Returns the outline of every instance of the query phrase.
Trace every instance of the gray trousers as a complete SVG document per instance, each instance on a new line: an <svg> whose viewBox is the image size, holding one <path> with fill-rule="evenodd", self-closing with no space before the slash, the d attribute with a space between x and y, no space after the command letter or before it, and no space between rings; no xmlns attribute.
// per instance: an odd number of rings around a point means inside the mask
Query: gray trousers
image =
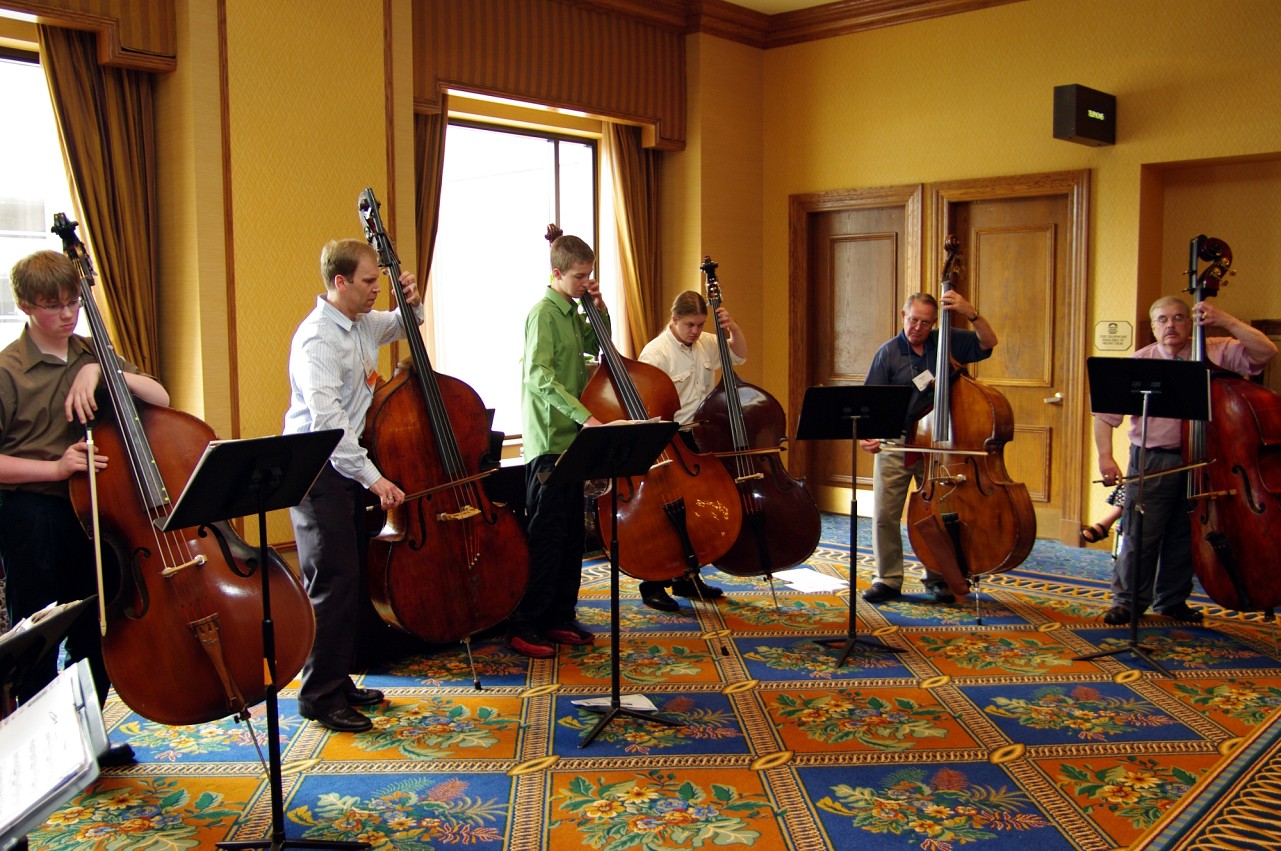
<svg viewBox="0 0 1281 851"><path fill-rule="evenodd" d="M1143 517L1136 517L1139 500L1137 481L1127 485L1122 526L1124 533L1119 555L1114 565L1112 588L1113 604L1145 611L1150 607L1161 612L1185 602L1192 590L1193 569L1190 520L1187 509L1186 471L1145 480ZM1183 465L1181 452L1149 449L1146 455L1146 473L1150 474ZM1139 449L1132 445L1127 476L1136 476L1139 469ZM1142 525L1142 559L1135 567L1136 543L1134 534Z"/></svg>
<svg viewBox="0 0 1281 851"><path fill-rule="evenodd" d="M877 580L893 588L901 589L904 581L902 514L913 481L919 487L923 480L924 460L918 457L910 466L906 465L904 453L883 451L874 455L873 492L873 548ZM923 570L923 584L928 588L947 585L942 575L929 570Z"/></svg>

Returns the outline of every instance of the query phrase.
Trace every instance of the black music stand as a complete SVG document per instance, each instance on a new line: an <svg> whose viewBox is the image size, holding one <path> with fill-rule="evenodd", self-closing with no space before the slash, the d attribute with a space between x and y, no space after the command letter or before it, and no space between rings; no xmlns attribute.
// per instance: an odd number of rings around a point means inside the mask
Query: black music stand
<svg viewBox="0 0 1281 851"><path fill-rule="evenodd" d="M682 723L648 712L642 712L622 707L620 697L619 557L617 480L621 477L646 475L678 429L676 422L655 420L642 422L619 422L581 429L569 448L559 458L547 480L547 485L583 482L595 479L609 479L611 483L611 508L612 526L609 550L611 573L611 690L609 708L588 707L592 711L602 711L603 716L580 743L579 748L586 747L617 715L626 715L643 721L680 727Z"/></svg>
<svg viewBox="0 0 1281 851"><path fill-rule="evenodd" d="M56 652L70 630L82 616L86 615L89 604L97 601L96 594L87 598L56 606L45 612L38 612L30 617L30 624L20 632L13 630L0 635L0 718L4 718L15 709L16 701L14 694L31 669L48 655Z"/></svg>
<svg viewBox="0 0 1281 851"><path fill-rule="evenodd" d="M1138 628L1140 616L1136 578L1143 554L1143 532L1146 468L1146 441L1148 420L1152 416L1185 420L1205 420L1209 418L1209 369L1205 362L1131 358L1089 357L1087 362L1092 412L1141 416L1141 435L1137 479L1138 487L1130 526L1124 533L1133 537L1133 557L1128 575L1121 578L1130 591L1130 620L1128 641L1125 647L1078 656L1076 660L1090 660L1131 651L1168 678L1174 675L1150 655L1150 649L1138 643Z"/></svg>
<svg viewBox="0 0 1281 851"><path fill-rule="evenodd" d="M342 841L287 839L285 833L278 715L275 646L268 576L269 552L266 530L266 512L297 506L324 468L343 433L339 428L324 431L226 441L210 442L169 515L155 522L162 532L167 532L257 514L259 535L259 561L263 606L263 653L267 675L266 704L272 820L271 836L261 840L220 842L215 847L222 848L368 848L368 843Z"/></svg>
<svg viewBox="0 0 1281 851"><path fill-rule="evenodd" d="M908 408L914 388L909 385L812 386L806 390L797 429L797 440L839 440L850 437L852 454L851 465L850 532L848 581L850 614L843 649L836 666L842 667L856 644L882 652L904 652L903 648L893 647L856 637L856 573L853 557L857 547L857 456L859 439L886 439L902 437ZM819 640L824 645L834 645L839 639Z"/></svg>

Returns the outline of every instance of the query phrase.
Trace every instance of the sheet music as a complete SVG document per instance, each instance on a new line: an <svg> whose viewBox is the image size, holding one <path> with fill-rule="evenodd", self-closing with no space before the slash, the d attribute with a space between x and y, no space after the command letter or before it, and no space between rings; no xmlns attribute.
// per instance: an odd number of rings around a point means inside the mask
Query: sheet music
<svg viewBox="0 0 1281 851"><path fill-rule="evenodd" d="M657 708L649 698L640 694L628 694L620 696L619 700L620 708L638 711L657 711ZM608 697L586 698L570 701L574 705L589 709L604 710L611 708L612 698Z"/></svg>
<svg viewBox="0 0 1281 851"><path fill-rule="evenodd" d="M63 802L88 786L98 774L96 759L90 752L89 735L81 715L87 709L79 682L80 668L69 668L34 698L0 721L0 837L7 840L16 827L23 833L32 827L32 817L41 820ZM96 702L91 711L97 712Z"/></svg>
<svg viewBox="0 0 1281 851"><path fill-rule="evenodd" d="M843 590L849 586L847 580L827 575L808 567L798 567L776 572L775 577L787 584L794 590L806 593L819 593Z"/></svg>
<svg viewBox="0 0 1281 851"><path fill-rule="evenodd" d="M8 638L15 637L27 631L37 622L54 613L61 608L66 608L68 604L60 604L54 602L29 616L23 618L12 626L10 630L0 635L0 642Z"/></svg>

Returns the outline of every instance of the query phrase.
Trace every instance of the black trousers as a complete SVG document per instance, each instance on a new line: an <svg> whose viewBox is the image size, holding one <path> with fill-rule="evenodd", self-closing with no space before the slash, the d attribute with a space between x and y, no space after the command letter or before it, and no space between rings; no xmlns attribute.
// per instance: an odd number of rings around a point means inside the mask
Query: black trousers
<svg viewBox="0 0 1281 851"><path fill-rule="evenodd" d="M86 598L97 593L94 549L67 498L23 491L0 491L0 560L5 568L7 608L11 625L52 603L64 603ZM66 650L71 663L88 658L100 704L105 702L110 684L103 661L101 640L96 615L87 609L66 636ZM57 676L58 653L53 652L40 659L14 691L19 703L28 700Z"/></svg>
<svg viewBox="0 0 1281 851"><path fill-rule="evenodd" d="M303 582L315 612L316 626L314 644L302 672L298 706L301 714L317 715L347 706L346 695L357 688L350 676L356 664L360 635L370 609L366 576L366 541L364 517L364 489L359 483L336 472L328 463L302 502L290 510Z"/></svg>
<svg viewBox="0 0 1281 851"><path fill-rule="evenodd" d="M542 481L555 465L558 455L549 453L526 463L527 540L530 557L529 581L524 595L509 620L512 630L544 630L574 619L580 587L584 542L584 490L581 482L547 486Z"/></svg>

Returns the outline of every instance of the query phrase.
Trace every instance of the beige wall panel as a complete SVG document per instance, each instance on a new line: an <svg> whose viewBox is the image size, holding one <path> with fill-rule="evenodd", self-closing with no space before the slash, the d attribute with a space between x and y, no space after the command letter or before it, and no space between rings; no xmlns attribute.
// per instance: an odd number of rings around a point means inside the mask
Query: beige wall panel
<svg viewBox="0 0 1281 851"><path fill-rule="evenodd" d="M1052 225L1034 228L977 228L973 234L974 246L968 285L965 289L969 299L988 318L1000 341L991 358L973 365L970 371L976 378L999 389L1008 386L1031 386L1049 389L1054 379L1053 373L1055 305L1049 300L1053 294L1055 233Z"/></svg>
<svg viewBox="0 0 1281 851"><path fill-rule="evenodd" d="M292 4L231 0L226 4L231 220L234 244L236 382L240 397L240 435L246 437L279 433L289 394L286 366L292 332L323 290L318 268L319 251L327 239L363 236L356 206L359 191L372 185L381 199L387 197L387 125L383 4L377 0L312 0L304 22ZM286 515L280 511L268 533L272 541L293 539Z"/></svg>
<svg viewBox="0 0 1281 851"><path fill-rule="evenodd" d="M1164 206L1160 295L1186 295L1190 240L1199 234L1220 238L1229 244L1233 252L1233 274L1217 296L1217 306L1239 317L1250 319L1281 319L1281 183L1281 160L1163 170ZM1139 309L1145 312L1149 304L1138 304Z"/></svg>
<svg viewBox="0 0 1281 851"><path fill-rule="evenodd" d="M172 406L201 417L223 438L237 435L233 414L229 348L230 307L226 257L219 49L216 7L196 0L177 0L178 45L184 60L173 73L156 76L157 163L160 192L159 296L161 377L170 393Z"/></svg>

